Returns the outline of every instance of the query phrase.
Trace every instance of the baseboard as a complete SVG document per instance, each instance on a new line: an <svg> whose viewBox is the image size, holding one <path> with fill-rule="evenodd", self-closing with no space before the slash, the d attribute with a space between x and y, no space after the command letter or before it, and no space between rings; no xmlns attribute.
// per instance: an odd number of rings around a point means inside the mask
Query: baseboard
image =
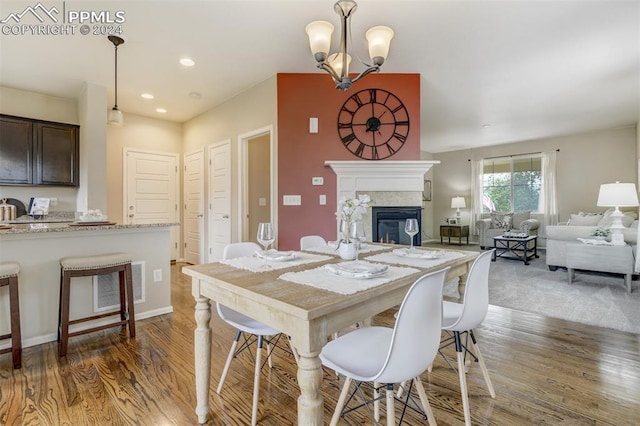
<svg viewBox="0 0 640 426"><path fill-rule="evenodd" d="M57 333L53 333L37 336L22 340L22 347L25 348L47 343L57 341ZM158 309L146 311L135 315L137 321L174 312L173 306L169 305ZM105 324L107 324L114 319L105 318L73 329L76 331L82 330ZM8 341L1 345L0 346L0 350L11 347L10 341Z"/></svg>

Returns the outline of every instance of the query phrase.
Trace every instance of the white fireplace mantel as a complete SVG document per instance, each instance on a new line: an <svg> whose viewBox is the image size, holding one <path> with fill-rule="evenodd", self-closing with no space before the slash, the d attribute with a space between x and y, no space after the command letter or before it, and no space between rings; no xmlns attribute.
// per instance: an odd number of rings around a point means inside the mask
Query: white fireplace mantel
<svg viewBox="0 0 640 426"><path fill-rule="evenodd" d="M337 195L338 199L343 197L350 198L355 196L357 192L366 191L424 191L424 175L433 165L440 164L441 161L328 161L324 164L331 167L337 175Z"/></svg>

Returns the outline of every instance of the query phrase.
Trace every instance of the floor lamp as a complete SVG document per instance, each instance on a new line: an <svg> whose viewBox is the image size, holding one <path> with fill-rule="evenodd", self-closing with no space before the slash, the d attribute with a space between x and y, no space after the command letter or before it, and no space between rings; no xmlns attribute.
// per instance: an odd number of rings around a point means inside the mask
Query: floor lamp
<svg viewBox="0 0 640 426"><path fill-rule="evenodd" d="M597 204L599 207L615 207L614 211L611 215L613 222L610 229L612 230L611 241L612 245L625 245L624 238L622 231L624 227L621 220L624 215L619 209L619 207L637 207L639 204L636 187L634 183L621 183L618 182L610 184L601 184Z"/></svg>

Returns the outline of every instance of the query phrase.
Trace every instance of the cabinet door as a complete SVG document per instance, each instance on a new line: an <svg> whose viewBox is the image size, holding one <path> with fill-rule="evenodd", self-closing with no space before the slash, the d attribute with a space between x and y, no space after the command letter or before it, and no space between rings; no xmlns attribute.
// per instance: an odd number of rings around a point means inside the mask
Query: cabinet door
<svg viewBox="0 0 640 426"><path fill-rule="evenodd" d="M33 123L30 121L2 116L0 119L0 183L8 185L23 185L32 183L32 161L33 157L32 140Z"/></svg>
<svg viewBox="0 0 640 426"><path fill-rule="evenodd" d="M42 185L69 186L78 186L79 161L78 157L79 153L78 126L52 123L36 123L35 135L36 145L36 169L35 184Z"/></svg>

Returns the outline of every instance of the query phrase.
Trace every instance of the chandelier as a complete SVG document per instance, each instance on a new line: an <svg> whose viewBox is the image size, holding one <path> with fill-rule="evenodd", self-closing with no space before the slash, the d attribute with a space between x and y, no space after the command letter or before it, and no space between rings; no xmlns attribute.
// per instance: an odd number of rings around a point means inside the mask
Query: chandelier
<svg viewBox="0 0 640 426"><path fill-rule="evenodd" d="M117 80L118 74L118 46L124 43L124 39L118 36L114 35L109 35L108 38L113 44L115 48L115 100L113 108L109 111L108 118L108 124L121 125L123 124L123 114L118 108L117 102L118 92Z"/></svg>
<svg viewBox="0 0 640 426"><path fill-rule="evenodd" d="M349 65L352 57L348 54L347 38L351 43L350 26L350 18L357 8L357 3L352 0L339 0L334 5L334 11L341 17L341 26L340 49L338 53L329 54L332 34L334 29L333 25L326 21L315 21L308 24L305 29L309 39L311 51L317 63L317 67L326 71L331 75L335 83L336 89L346 91L359 79L373 72L378 72L387 57L391 40L394 35L393 30L386 26L376 26L369 29L365 35L368 42L369 54L372 64L361 62L368 67L353 79L349 78Z"/></svg>

